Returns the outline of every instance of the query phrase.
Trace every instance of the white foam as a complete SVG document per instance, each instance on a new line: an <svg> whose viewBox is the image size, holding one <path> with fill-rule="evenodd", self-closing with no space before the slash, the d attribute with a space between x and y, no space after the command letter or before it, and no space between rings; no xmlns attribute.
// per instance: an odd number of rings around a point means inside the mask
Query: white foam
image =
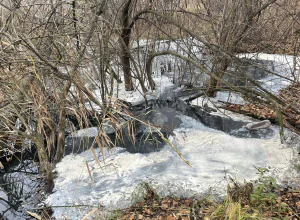
<svg viewBox="0 0 300 220"><path fill-rule="evenodd" d="M191 163L192 167L187 166L171 147L166 145L161 151L148 154L131 154L127 152L122 152L119 147L109 152L104 151L105 164L103 163L100 151L96 151L103 168L98 167L91 150L75 156L71 155L67 156L57 165L56 169L58 176L55 180L55 192L47 200L47 204L55 206L62 206L78 204L103 205L109 209L120 208L128 206L132 203L132 193L140 181L148 181L160 195L192 196L201 194L212 188L214 193L221 195L225 193L227 182L226 176L230 174L232 178L241 180L245 179L252 180L257 178L254 166L261 167L269 167L280 180L287 171L293 154L293 149L282 146L276 130L277 135L270 139L255 139L237 138L216 130L207 127L192 118L185 116L181 116L182 123L180 127L174 131L175 137L169 138L178 148L185 158ZM79 219L89 212L92 208L83 208L79 209L62 207L63 208L54 208L54 216L60 218L63 214L72 219ZM89 165L94 183L93 183L87 171L86 161Z"/></svg>

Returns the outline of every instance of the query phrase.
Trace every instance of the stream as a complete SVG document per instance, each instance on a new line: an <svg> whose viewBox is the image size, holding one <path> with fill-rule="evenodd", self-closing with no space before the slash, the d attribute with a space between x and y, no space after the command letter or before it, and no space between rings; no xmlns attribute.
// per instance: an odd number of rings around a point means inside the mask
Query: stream
<svg viewBox="0 0 300 220"><path fill-rule="evenodd" d="M221 197L226 194L226 187L231 178L240 181L252 181L258 178L255 167L265 167L270 170L269 175L275 177L279 184L291 186L299 186L299 171L295 170L295 165L299 164L300 138L285 128L286 144L281 144L278 126L272 124L269 128L256 131L249 131L244 126L257 120L240 115L227 112L223 114L218 111L206 100L212 110L208 110L196 100L191 103L185 103L182 98L195 94L194 90L185 90L174 85L182 82L176 81L176 77L170 82L168 77L175 75L171 72L165 70L165 76L156 78L157 89L155 94L147 94L150 105L146 110L143 98L134 93L121 93L122 98L132 105L131 110L140 120L147 121L159 126L158 130L151 129L142 123L135 123L135 139L134 143L125 125L123 129L124 139L119 142L114 131L107 128L106 133L117 146L110 149L100 149L94 137L100 132L97 127L76 131L66 138L66 147L65 156L55 169L56 174L54 192L45 199L46 205L55 206L53 217L59 219L63 216L73 219L80 219L90 212L94 207L103 207L107 210L127 207L142 197L137 191L139 183L148 182L161 197L169 195L187 197L198 197L209 194ZM30 156L13 162L3 163L5 169L0 171L0 191L1 195L0 210L0 218L9 219L31 219L25 211L38 207L38 201L45 196L40 193L41 178L38 174L38 168ZM279 89L287 85L279 80L253 69L251 70L266 88ZM242 98L237 96L230 100L231 95L224 92L219 92L217 98L224 101L240 102ZM158 61L158 71L166 68L168 62ZM179 150L183 156L193 167L188 166L176 152L173 147ZM284 71L282 66L271 66L278 72ZM161 137L160 132L173 146L165 143ZM95 149L95 155L89 149L92 145ZM185 75L182 79L189 81L189 76Z"/></svg>
<svg viewBox="0 0 300 220"><path fill-rule="evenodd" d="M1 161L4 167L0 172L0 219L14 219L18 220L33 219L28 215L27 210L33 208L37 208L38 201L42 201L39 195L39 189L41 185L42 181L39 174L39 169L36 163L33 163L33 155L27 151L25 154L16 153L13 157L12 161L9 162Z"/></svg>
<svg viewBox="0 0 300 220"><path fill-rule="evenodd" d="M240 181L253 181L258 178L256 168L263 167L269 170L268 175L275 177L278 183L285 186L299 186L299 171L295 169L295 164L299 164L300 137L285 129L286 144L281 144L278 126L272 125L268 128L256 131L250 131L243 127L250 122L257 121L251 118L228 112L222 113L216 110L209 100L200 99L194 101L190 104L184 102L183 98L194 94L194 90L188 90L175 86L183 81L189 82L189 75L180 76L181 82L177 81L178 77L168 66L169 62L176 62L171 58L163 57L154 64L154 74L159 77L154 78L157 88L154 92L147 94L148 104L147 110L142 97L138 92L127 93L121 89L119 93L121 99L126 100L131 106L131 111L142 120L147 121L159 126L159 131L151 130L142 124L136 123L136 142L131 142L129 132L125 129L123 142L116 142L118 147L99 150L94 137L99 133L96 127L78 131L67 137L66 150L67 155L56 167L57 177L55 181L55 192L47 198L46 203L55 207L54 216L59 218L63 215L73 219L80 219L90 212L94 207L101 207L101 210L110 210L124 208L141 199L142 193L138 191L140 183L147 182L161 196L171 195L178 197L199 197L209 194L219 197L226 195L226 186L231 182L230 178ZM271 76L253 68L248 71L268 89L275 93L281 88L286 86L287 82L277 77ZM282 74L286 74L288 70L287 64L280 64L286 61L280 56L264 55L262 63L270 70ZM244 101L239 95L226 92L218 92L217 99L234 103L240 103ZM193 167L188 166L176 152L174 146ZM112 140L116 140L114 132L107 128L106 130ZM173 147L161 140L159 132L167 138ZM95 148L95 155L88 149L93 143ZM206 111L203 101L207 106L214 109ZM76 154L71 154L75 150Z"/></svg>
<svg viewBox="0 0 300 220"><path fill-rule="evenodd" d="M65 157L61 163L57 164L56 171L58 175L55 181L55 192L45 201L51 205L58 206L54 211L54 216L59 218L62 214L72 219L80 219L96 206L103 206L108 210L126 207L139 199L141 195L136 195L136 190L141 182L148 182L160 196L174 195L180 197L197 197L207 194L212 194L218 197L225 195L227 183L230 183L230 178L240 181L254 181L257 177L255 167L264 167L270 170L269 175L274 176L280 184L293 186L298 184L299 172L293 167L298 161L299 145L300 141L299 137L286 130L287 144L281 144L279 134L279 127L273 125L269 128L256 131L250 131L242 127L254 119L236 115L235 119L206 112L201 107L189 105L177 98L172 101L164 100L158 100L152 104L151 109L146 110L137 105L132 109L139 109L135 112L143 112L141 119L147 120L159 126L161 130L171 143L182 153L183 157L191 163L191 168L177 154L172 147L161 140L155 131L151 131L144 125L137 125L137 140L134 144L128 140L109 150L95 149L97 160L90 149L79 154L71 154ZM86 150L94 141L94 137L97 133L97 128L90 128L73 133L68 140L72 142L72 148L82 147L82 143L87 143ZM155 145L152 138L146 139L150 134L156 137ZM91 173L90 177L87 167L87 163ZM86 205L92 206L88 209Z"/></svg>

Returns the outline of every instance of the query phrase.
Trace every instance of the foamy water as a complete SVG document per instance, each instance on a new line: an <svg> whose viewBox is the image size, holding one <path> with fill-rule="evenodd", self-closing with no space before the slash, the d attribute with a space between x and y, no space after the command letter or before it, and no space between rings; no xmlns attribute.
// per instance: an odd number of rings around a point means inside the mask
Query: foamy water
<svg viewBox="0 0 300 220"><path fill-rule="evenodd" d="M79 155L68 155L57 165L56 169L58 176L55 180L55 192L47 198L47 203L52 206L101 205L108 209L123 208L129 206L132 202L132 193L140 182L147 181L161 197L166 195L185 196L196 196L209 192L219 195L224 195L228 181L228 175L237 180L253 180L257 178L255 167L268 167L273 175L280 181L288 177L291 161L294 157L294 149L281 144L277 127L272 127L277 135L269 139L237 138L216 130L208 128L197 121L187 116L179 116L183 122L180 127L174 131L175 136L169 138L178 148L183 155L193 166L189 167L176 153L171 147L166 145L161 151L148 154L132 154L125 151L121 148L114 149L101 155L100 151L96 149L97 156L101 162L100 168L91 151L86 151ZM63 215L73 219L80 219L92 209L86 207L76 208L67 208L54 208L54 216L59 218ZM92 173L92 180L87 170L86 162Z"/></svg>

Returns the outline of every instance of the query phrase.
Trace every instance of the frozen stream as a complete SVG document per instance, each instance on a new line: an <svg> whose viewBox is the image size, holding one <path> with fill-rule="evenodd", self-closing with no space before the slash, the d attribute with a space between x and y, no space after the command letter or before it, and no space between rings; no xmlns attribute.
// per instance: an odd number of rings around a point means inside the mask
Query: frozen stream
<svg viewBox="0 0 300 220"><path fill-rule="evenodd" d="M102 205L109 209L122 208L130 205L133 201L132 193L136 189L137 185L143 181L150 183L159 195L192 196L199 196L205 193L212 193L218 195L223 195L229 182L228 175L235 179L242 180L253 180L257 178L255 167L267 167L280 183L284 182L291 183L296 179L296 170L294 173L292 162L296 158L297 151L296 147L281 145L277 127L272 125L273 135L267 139L239 138L207 127L191 117L180 115L181 123L179 127L174 130L175 135L169 138L192 165L191 168L185 163L168 144L160 151L147 154L134 154L127 152L122 148L116 148L102 155L96 148L97 155L101 163L101 169L97 163L91 151L87 151L77 155L68 155L55 167L58 175L55 181L55 191L47 200L48 204L53 206ZM63 215L71 219L78 219L86 215L93 208L81 207L55 207L54 216L59 218ZM89 166L92 174L93 182L87 170L86 161ZM105 164L101 158L105 157Z"/></svg>

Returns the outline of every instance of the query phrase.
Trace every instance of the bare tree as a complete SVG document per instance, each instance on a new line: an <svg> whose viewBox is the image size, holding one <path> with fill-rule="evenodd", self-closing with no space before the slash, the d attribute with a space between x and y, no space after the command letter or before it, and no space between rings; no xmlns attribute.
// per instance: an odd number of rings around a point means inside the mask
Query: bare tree
<svg viewBox="0 0 300 220"><path fill-rule="evenodd" d="M48 182L48 192L53 188L51 160L57 162L63 158L66 132L68 125L67 115L74 115L82 127L89 127L88 116L98 116L99 127L109 118L114 123L119 123L115 116L120 113L116 109L119 105L109 100L113 95L115 81L120 82L120 75L124 74L125 87L127 91L135 89L134 79L140 84L144 97L146 97L147 85L154 91L155 84L152 78L152 63L155 57L170 55L184 61L191 67L197 68L210 77L209 87L206 92L210 96L214 96L222 83L232 90L280 110L286 101L266 90L253 79L239 73L242 77L250 82L253 87L241 88L222 79L229 73L228 68L233 62L241 62L236 56L238 52L248 50L256 41L257 33L264 32L265 27L280 28L278 35L282 37L289 33L293 33L294 55L298 54L299 30L298 11L292 11L297 1L290 1L286 6L285 1L267 0L222 0L218 1L206 0L181 1L177 0L162 1L154 0L149 1L127 0L95 0L87 2L82 0L63 1L23 0L19 1L3 0L0 4L1 15L0 20L0 111L1 125L0 136L4 143L9 143L10 139L31 140L37 148L41 170ZM180 51L169 50L156 51L156 39L165 38L180 47ZM152 45L148 44L143 52L138 43L141 37L152 41ZM210 61L205 63L199 55L193 52L192 47L206 53ZM279 10L288 20L272 22L271 20ZM191 47L191 40L182 46L183 39L190 38L197 41ZM268 40L274 31L263 35L260 39ZM101 136L104 143L108 142L102 128ZM96 114L92 109L95 105L101 108ZM200 79L199 75L193 72L193 80ZM132 46L132 42L137 42L137 53ZM97 97L93 90L98 90L101 97ZM283 27L292 22L287 31ZM292 110L299 113L298 109L291 105ZM22 126L16 126L18 120Z"/></svg>

